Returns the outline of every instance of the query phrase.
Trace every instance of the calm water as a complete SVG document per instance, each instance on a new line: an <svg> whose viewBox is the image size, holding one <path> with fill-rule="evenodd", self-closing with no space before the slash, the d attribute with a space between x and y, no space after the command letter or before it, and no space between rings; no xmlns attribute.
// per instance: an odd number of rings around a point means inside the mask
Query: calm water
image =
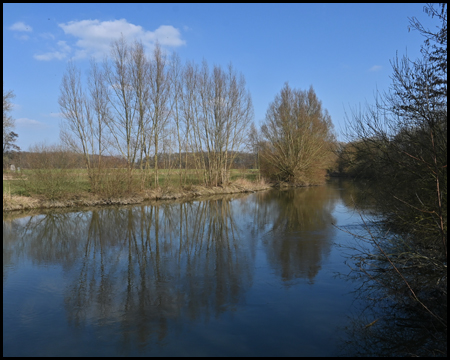
<svg viewBox="0 0 450 360"><path fill-rule="evenodd" d="M350 205L353 190L349 183L334 181L325 186L281 191L277 190L181 203L163 203L115 208L97 208L93 210L54 212L30 216L3 218L3 356L10 356L244 356L322 356L345 355L344 344L350 340L346 331L358 306L353 290L360 285L335 276L348 271L343 251L336 245L352 243L352 237L331 224L360 228L361 220Z"/></svg>

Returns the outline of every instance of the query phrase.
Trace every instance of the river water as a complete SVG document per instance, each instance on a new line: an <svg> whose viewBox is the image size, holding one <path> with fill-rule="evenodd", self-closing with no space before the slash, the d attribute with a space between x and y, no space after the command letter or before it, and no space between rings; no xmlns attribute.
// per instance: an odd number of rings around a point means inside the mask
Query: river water
<svg viewBox="0 0 450 360"><path fill-rule="evenodd" d="M361 284L338 275L349 273L345 252L340 246L351 245L354 237L338 228L361 229L362 220L351 204L357 193L349 182L335 180L324 186L283 190L274 190L178 203L164 202L133 206L44 212L36 215L3 217L3 356L332 356L349 354L350 332L355 313L364 305L354 292Z"/></svg>

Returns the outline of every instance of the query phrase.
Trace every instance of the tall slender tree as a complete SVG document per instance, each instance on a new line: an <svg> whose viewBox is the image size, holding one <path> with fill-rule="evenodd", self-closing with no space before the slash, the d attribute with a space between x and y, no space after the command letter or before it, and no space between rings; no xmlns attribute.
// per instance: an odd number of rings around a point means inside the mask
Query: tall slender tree
<svg viewBox="0 0 450 360"><path fill-rule="evenodd" d="M12 112L13 105L11 101L15 96L12 90L6 90L3 83L3 161L5 167L5 162L8 162L9 156L12 151L17 151L21 149L14 143L19 135L11 130L14 129L14 119L10 115L11 110Z"/></svg>

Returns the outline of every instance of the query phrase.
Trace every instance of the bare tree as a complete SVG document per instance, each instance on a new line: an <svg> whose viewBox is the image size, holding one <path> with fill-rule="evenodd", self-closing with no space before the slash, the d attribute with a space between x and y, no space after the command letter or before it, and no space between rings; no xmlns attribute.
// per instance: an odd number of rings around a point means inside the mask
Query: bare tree
<svg viewBox="0 0 450 360"><path fill-rule="evenodd" d="M2 145L5 145L5 136L14 126L14 120L9 114L11 111L13 106L11 101L15 96L12 90L5 90L4 85L3 83L3 136L4 144Z"/></svg>
<svg viewBox="0 0 450 360"><path fill-rule="evenodd" d="M133 84L132 72L133 62L132 51L123 36L112 44L111 55L111 61L105 60L103 64L105 80L108 85L108 92L107 96L111 109L111 113L106 124L110 132L114 148L126 160L129 179L131 186L132 174L138 150L140 149L140 126L142 125L139 118L136 94Z"/></svg>
<svg viewBox="0 0 450 360"><path fill-rule="evenodd" d="M155 46L151 60L149 73L150 89L151 87L149 98L150 113L153 129L152 127L155 165L154 164L155 173L155 186L158 186L158 156L160 135L168 121L171 113L171 90L170 70L166 54L163 51L158 43Z"/></svg>
<svg viewBox="0 0 450 360"><path fill-rule="evenodd" d="M107 89L103 72L93 58L91 60L91 67L88 82L90 98L90 102L89 104L92 110L92 123L91 128L95 141L93 141L93 155L96 151L98 155L98 160L97 165L100 170L101 166L101 159L103 154L107 148L108 140L108 134L106 124L110 116L107 95Z"/></svg>
<svg viewBox="0 0 450 360"><path fill-rule="evenodd" d="M245 80L242 75L238 76L230 63L226 72L221 67L215 66L210 75L205 61L202 67L199 86L201 105L201 110L197 125L198 133L207 153L207 179L209 184L219 185L227 183L229 170L237 153L245 143L248 127L253 116L253 108L250 95L245 86Z"/></svg>
<svg viewBox="0 0 450 360"><path fill-rule="evenodd" d="M179 165L179 176L180 186L182 183L182 129L181 119L182 89L182 80L183 70L179 56L175 53L173 53L171 61L171 78L172 84L171 88L172 92L173 109L172 116L174 120L176 131L178 145Z"/></svg>
<svg viewBox="0 0 450 360"><path fill-rule="evenodd" d="M248 128L253 118L253 107L250 93L246 88L245 77L241 74L237 75L231 63L228 67L226 75L227 83L228 105L226 114L225 151L225 155L222 164L222 182L228 182L228 177L229 171L239 151L242 151L247 140Z"/></svg>
<svg viewBox="0 0 450 360"><path fill-rule="evenodd" d="M194 168L196 169L197 177L205 176L205 163L203 155L202 140L199 133L198 120L200 116L200 109L201 105L199 88L200 80L200 72L197 64L191 62L186 64L183 74L182 107L181 105L185 131L185 160L186 166L185 179L187 175L188 159L188 153L190 153ZM204 179L206 183L206 177Z"/></svg>
<svg viewBox="0 0 450 360"><path fill-rule="evenodd" d="M255 159L254 166L258 171L258 180L260 177L260 171L259 173L260 165L260 151L261 143L260 145L261 139L261 135L254 123L253 121L250 126L248 138L248 143L250 151L253 153Z"/></svg>
<svg viewBox="0 0 450 360"><path fill-rule="evenodd" d="M83 154L86 168L90 171L92 169L90 153L93 147L92 138L92 121L90 108L88 99L82 88L80 70L76 68L73 62L69 62L60 87L60 95L58 101L64 122L61 123L61 129L60 136L63 143L75 152Z"/></svg>
<svg viewBox="0 0 450 360"><path fill-rule="evenodd" d="M63 77L60 89L60 96L58 100L64 121L61 124L60 136L62 143L66 145L71 151L82 154L92 188L93 191L97 191L100 179L101 159L102 155L105 150L107 142L107 134L105 134L105 125L109 117L109 110L106 95L106 86L104 82L103 74L94 60L95 59L91 59L91 68L88 83L88 92L84 92L81 80L81 73L72 62L69 63L66 72ZM94 158L97 154L97 160Z"/></svg>
<svg viewBox="0 0 450 360"><path fill-rule="evenodd" d="M151 136L147 133L151 131L151 117L149 113L149 102L151 89L150 86L150 63L145 53L145 50L141 42L135 42L131 50L131 85L135 93L137 114L138 118L138 130L140 157L139 155L141 174L142 178L141 187L144 186L149 168L148 159L146 155L147 160L144 164L144 156L147 152L147 145L151 140Z"/></svg>
<svg viewBox="0 0 450 360"><path fill-rule="evenodd" d="M334 141L333 128L328 112L324 110L312 87L307 92L293 89L286 83L281 91L270 105L267 111L266 118L261 130L265 142L261 155L265 164L265 174L278 180L292 183L309 184L323 181L331 153L331 146Z"/></svg>
<svg viewBox="0 0 450 360"><path fill-rule="evenodd" d="M175 53L170 60L157 43L150 56L146 56L143 44L139 42L129 45L123 36L111 45L111 56L103 61L102 68L92 59L88 83L88 93L82 90L80 71L71 63L62 81L60 101L61 110L66 121L62 127L61 135L65 143L84 155L87 169L92 169L92 155L98 154L99 159L97 163L100 169L101 156L107 148L112 155L119 155L126 161L130 185L135 165L139 164L142 176L141 190L150 172L150 157L154 157L154 185L159 187L159 173L161 158L165 167L172 166L176 143L178 148L178 166L181 185L182 179L183 149L185 154L184 164L186 180L189 160L193 160L194 165L205 184L225 184L228 180L229 170L239 151L243 149L248 134L247 130L253 115L253 109L250 95L247 90L244 77L237 74L231 64L225 70L217 66L210 71L205 61L200 71L197 65L190 63L184 67ZM166 149L170 154L166 158Z"/></svg>
<svg viewBox="0 0 450 360"><path fill-rule="evenodd" d="M12 129L14 129L14 119L8 114L11 112L13 105L11 99L15 96L12 90L5 90L3 83L3 156L5 162L5 155L14 150L21 150L14 142L18 136Z"/></svg>

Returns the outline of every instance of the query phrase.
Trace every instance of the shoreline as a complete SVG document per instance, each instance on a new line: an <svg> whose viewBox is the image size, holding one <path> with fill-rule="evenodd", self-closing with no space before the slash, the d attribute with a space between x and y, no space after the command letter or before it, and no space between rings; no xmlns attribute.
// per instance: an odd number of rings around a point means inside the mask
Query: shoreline
<svg viewBox="0 0 450 360"><path fill-rule="evenodd" d="M255 184L231 184L225 187L215 187L193 186L188 190L182 188L154 189L138 194L133 194L127 197L113 198L102 198L96 195L87 195L85 194L62 200L50 200L36 197L14 196L4 196L3 203L3 214L18 211L41 209L74 208L111 205L124 205L139 204L147 201L170 200L179 200L202 199L210 196L243 193L251 193L270 189L273 187L268 184Z"/></svg>

